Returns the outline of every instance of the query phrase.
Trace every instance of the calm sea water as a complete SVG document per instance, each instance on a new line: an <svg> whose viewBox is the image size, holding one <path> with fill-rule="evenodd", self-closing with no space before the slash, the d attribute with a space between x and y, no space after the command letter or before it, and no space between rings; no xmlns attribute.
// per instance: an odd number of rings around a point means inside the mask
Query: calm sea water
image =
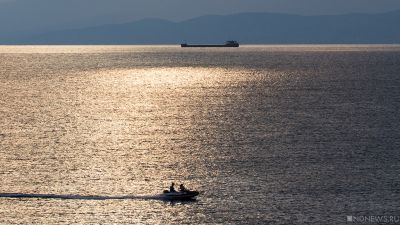
<svg viewBox="0 0 400 225"><path fill-rule="evenodd" d="M246 46L235 49L184 49L174 46L1 46L0 52L0 224L216 224L345 224L348 216L400 216L400 45L367 46L297 46ZM196 202L168 202L157 199L157 195L173 181L202 192ZM76 195L82 199L4 198L5 193ZM130 195L129 199L86 200L85 195L113 196Z"/></svg>

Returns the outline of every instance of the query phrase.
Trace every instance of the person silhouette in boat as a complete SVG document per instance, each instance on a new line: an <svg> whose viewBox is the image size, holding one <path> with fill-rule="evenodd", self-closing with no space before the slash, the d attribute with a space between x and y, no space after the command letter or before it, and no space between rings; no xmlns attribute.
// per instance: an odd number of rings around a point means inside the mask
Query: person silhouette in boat
<svg viewBox="0 0 400 225"><path fill-rule="evenodd" d="M182 184L180 184L179 188L180 192L187 192L188 191L184 185Z"/></svg>
<svg viewBox="0 0 400 225"><path fill-rule="evenodd" d="M170 187L170 192L176 192L175 188L174 187L174 186L175 185L173 181Z"/></svg>

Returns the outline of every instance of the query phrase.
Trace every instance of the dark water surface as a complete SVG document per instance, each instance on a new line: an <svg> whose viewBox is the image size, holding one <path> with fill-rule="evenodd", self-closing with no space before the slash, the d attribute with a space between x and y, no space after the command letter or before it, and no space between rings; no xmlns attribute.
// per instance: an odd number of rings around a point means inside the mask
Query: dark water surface
<svg viewBox="0 0 400 225"><path fill-rule="evenodd" d="M345 224L348 216L400 215L400 46L337 46L295 46L245 46L238 49L183 49L173 46L4 46L0 48L0 224L196 224L200 223L255 224ZM202 192L197 201L170 203L155 198L172 180ZM6 193L27 194L37 198L8 198ZM105 196L104 199L75 199L72 196L92 196ZM66 199L50 198L54 196L71 196ZM132 196L113 200L112 196Z"/></svg>

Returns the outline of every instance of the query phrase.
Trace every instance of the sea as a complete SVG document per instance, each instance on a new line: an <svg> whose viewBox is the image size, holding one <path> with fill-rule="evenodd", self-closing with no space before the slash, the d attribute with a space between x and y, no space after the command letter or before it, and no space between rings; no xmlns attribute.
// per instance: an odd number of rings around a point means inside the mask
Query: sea
<svg viewBox="0 0 400 225"><path fill-rule="evenodd" d="M400 224L400 45L244 45L238 48L183 48L171 45L141 46L0 46L0 224L304 224ZM170 186L171 182L201 192L195 201L169 201L160 197L161 193Z"/></svg>

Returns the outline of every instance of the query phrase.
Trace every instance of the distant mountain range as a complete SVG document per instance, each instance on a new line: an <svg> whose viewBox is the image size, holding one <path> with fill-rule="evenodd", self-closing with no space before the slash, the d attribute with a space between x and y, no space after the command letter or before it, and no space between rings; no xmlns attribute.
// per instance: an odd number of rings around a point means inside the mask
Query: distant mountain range
<svg viewBox="0 0 400 225"><path fill-rule="evenodd" d="M310 16L270 13L248 13L220 16L214 15L204 16L180 22L175 22L159 19L146 19L129 23L104 25L95 27L57 31L38 35L12 38L13 39L0 40L0 44L176 44L186 41L190 43L220 43L226 40L236 40L244 44L319 44L330 43L334 44L349 43L400 43L400 10L391 12L375 14L354 14Z"/></svg>

